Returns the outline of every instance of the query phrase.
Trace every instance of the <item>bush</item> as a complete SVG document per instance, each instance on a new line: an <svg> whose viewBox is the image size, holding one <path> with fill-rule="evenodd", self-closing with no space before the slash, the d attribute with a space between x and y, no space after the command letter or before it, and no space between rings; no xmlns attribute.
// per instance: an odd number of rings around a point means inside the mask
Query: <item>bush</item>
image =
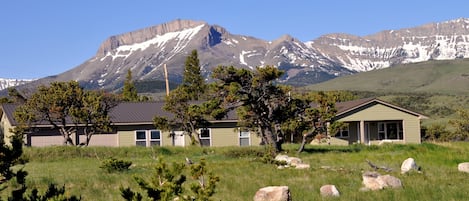
<svg viewBox="0 0 469 201"><path fill-rule="evenodd" d="M108 172L120 172L128 170L132 163L131 161L128 161L116 159L111 157L112 158L107 159L103 161L100 167Z"/></svg>

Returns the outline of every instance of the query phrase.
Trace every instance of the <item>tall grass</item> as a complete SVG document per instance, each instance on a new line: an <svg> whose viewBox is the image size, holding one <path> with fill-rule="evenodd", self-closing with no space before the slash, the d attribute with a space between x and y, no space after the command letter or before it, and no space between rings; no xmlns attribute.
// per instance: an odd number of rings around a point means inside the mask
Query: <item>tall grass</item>
<svg viewBox="0 0 469 201"><path fill-rule="evenodd" d="M196 162L202 158L206 159L209 169L219 176L220 180L213 200L234 201L242 201L251 200L258 189L265 186L274 185L289 185L294 200L304 201L324 199L319 195L319 187L325 184L335 184L341 193L341 197L327 200L465 200L469 197L469 182L466 182L469 175L457 171L457 164L469 160L469 143L456 143L434 144L427 143L420 145L348 146L344 147L336 146L307 146L306 151L300 154L295 153L298 146L294 144L284 145L285 153L291 156L299 157L306 163L310 164L311 168L306 170L286 169L279 170L273 165L260 162L264 147L226 147L222 148L178 147L165 147L151 148L129 147L114 148L104 147L89 147L85 148L65 147L25 148L25 157L30 159L24 168L30 173L27 179L29 185L45 190L48 184L52 182L61 185L65 185L67 192L72 195L81 195L84 200L121 200L119 187L130 187L135 190L139 189L133 177L137 176L149 179L157 158L162 157L167 163L178 162L184 162L185 156ZM365 162L366 158L377 165L391 167L393 171L388 173L401 179L405 188L394 190L384 190L376 192L360 192L363 171L371 170L370 166ZM101 161L110 157L132 161L133 165L130 170L119 173L108 173L100 168ZM408 157L413 157L419 166L423 169L422 173L413 172L405 175L400 174L400 163Z"/></svg>

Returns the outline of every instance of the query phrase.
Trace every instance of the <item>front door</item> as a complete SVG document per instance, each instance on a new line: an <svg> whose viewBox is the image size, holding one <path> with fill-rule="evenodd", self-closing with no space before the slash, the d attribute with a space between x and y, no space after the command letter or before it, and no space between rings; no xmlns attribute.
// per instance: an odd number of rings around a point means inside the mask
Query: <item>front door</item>
<svg viewBox="0 0 469 201"><path fill-rule="evenodd" d="M172 137L173 146L185 146L185 140L184 131L174 131L174 133Z"/></svg>

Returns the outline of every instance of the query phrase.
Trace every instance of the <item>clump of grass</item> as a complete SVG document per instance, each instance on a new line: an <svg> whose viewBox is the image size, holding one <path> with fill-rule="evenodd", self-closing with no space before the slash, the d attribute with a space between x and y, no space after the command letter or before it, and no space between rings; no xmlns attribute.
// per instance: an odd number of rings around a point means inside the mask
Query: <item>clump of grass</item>
<svg viewBox="0 0 469 201"><path fill-rule="evenodd" d="M113 172L120 172L124 171L129 170L129 168L132 164L132 162L130 161L113 158L108 158L110 159L103 160L100 166L100 168L110 173Z"/></svg>

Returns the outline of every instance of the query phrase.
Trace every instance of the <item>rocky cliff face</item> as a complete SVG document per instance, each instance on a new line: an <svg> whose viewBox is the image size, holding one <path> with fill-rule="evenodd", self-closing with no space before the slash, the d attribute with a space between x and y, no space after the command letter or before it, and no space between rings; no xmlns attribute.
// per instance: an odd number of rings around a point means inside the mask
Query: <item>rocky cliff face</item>
<svg viewBox="0 0 469 201"><path fill-rule="evenodd" d="M97 88L113 90L121 88L127 70L131 70L135 79L139 80L152 79L163 79L163 64L167 65L171 81L177 82L181 80L185 59L193 49L198 50L201 67L204 75L209 79L211 70L219 65L234 66L241 68L253 69L258 66L272 65L286 71L285 75L280 81L291 84L300 85L312 84L345 75L388 67L396 64L417 62L431 60L469 58L469 19L458 19L440 23L432 23L418 27L384 31L371 35L362 37L345 34L327 34L312 41L302 42L289 35L285 35L274 41L269 41L247 36L231 34L222 27L199 21L179 20L148 28L110 37L100 46L95 56L77 67L58 75L40 80L44 82L51 81L79 80L86 88Z"/></svg>

